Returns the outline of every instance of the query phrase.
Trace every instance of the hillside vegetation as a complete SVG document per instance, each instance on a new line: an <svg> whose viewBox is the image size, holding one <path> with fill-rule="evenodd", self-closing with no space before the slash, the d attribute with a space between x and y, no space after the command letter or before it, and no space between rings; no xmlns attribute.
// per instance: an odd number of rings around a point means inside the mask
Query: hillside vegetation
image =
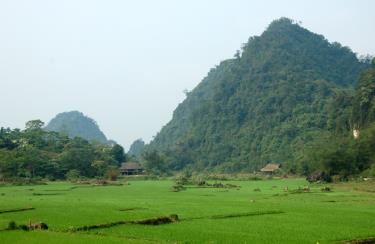
<svg viewBox="0 0 375 244"><path fill-rule="evenodd" d="M106 176L117 175L117 167L126 159L123 148L117 144L112 146L88 141L80 137L69 138L67 135L52 131L47 131L43 129L44 123L39 120L34 120L26 123L26 129L24 130L6 128L0 127L0 182L13 182L26 183L39 179L46 178L50 180L61 179L77 179L80 177L97 177L102 178Z"/></svg>
<svg viewBox="0 0 375 244"><path fill-rule="evenodd" d="M135 159L139 159L141 156L145 146L145 142L141 139L136 139L131 145L127 154L129 155L127 156L134 157Z"/></svg>
<svg viewBox="0 0 375 244"><path fill-rule="evenodd" d="M83 138L90 141L96 141L102 143L107 143L107 139L103 132L99 128L96 122L92 119L86 116L82 113L78 111L73 111L69 112L64 112L57 115L49 122L45 128L48 131L52 131L64 133L70 137L70 138L79 137Z"/></svg>
<svg viewBox="0 0 375 244"><path fill-rule="evenodd" d="M233 58L224 61L210 71L200 84L188 94L186 98L175 110L171 121L164 126L147 148L149 152L156 151L163 156L165 167L169 170L191 169L196 170L218 170L228 172L234 172L244 170L256 170L268 162L278 162L283 164L284 168L294 172L302 170L300 166L302 161L306 162L305 154L320 141L330 137L335 133L347 134L355 126L348 117L352 110L351 98L354 94L354 89L360 73L370 67L369 60L360 61L350 49L337 43L330 43L321 35L315 34L286 18L282 18L271 23L261 36L252 37ZM337 102L340 107L334 106Z"/></svg>
<svg viewBox="0 0 375 244"><path fill-rule="evenodd" d="M351 94L342 94L336 98L332 105L331 121L335 122L334 126L335 130L327 137L317 141L315 145L308 150L300 161L302 173L308 174L318 170L324 171L329 175L337 176L341 179L346 179L351 176L361 174L364 176L375 177L375 59L373 59L371 68L362 73L355 91Z"/></svg>

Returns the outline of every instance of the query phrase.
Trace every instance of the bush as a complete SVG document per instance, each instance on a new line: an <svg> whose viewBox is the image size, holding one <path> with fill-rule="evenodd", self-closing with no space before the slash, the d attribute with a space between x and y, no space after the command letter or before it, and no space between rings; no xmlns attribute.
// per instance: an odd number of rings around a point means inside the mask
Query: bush
<svg viewBox="0 0 375 244"><path fill-rule="evenodd" d="M185 189L187 188L182 185L173 185L172 188L173 193L174 192L178 192L183 190L187 190Z"/></svg>
<svg viewBox="0 0 375 244"><path fill-rule="evenodd" d="M300 187L300 185L298 188L290 191L292 194L301 193L310 193L311 191L309 186Z"/></svg>
<svg viewBox="0 0 375 244"><path fill-rule="evenodd" d="M362 175L365 177L369 177L371 178L375 177L375 164L372 164L370 168L364 171Z"/></svg>
<svg viewBox="0 0 375 244"><path fill-rule="evenodd" d="M322 190L320 191L325 192L331 192L332 191L330 187L326 186L320 189Z"/></svg>
<svg viewBox="0 0 375 244"><path fill-rule="evenodd" d="M29 231L29 227L27 225L23 224L21 225L19 225L18 228L25 231Z"/></svg>
<svg viewBox="0 0 375 244"><path fill-rule="evenodd" d="M331 177L332 181L332 182L337 183L345 180L345 178L343 176L339 175L334 175Z"/></svg>
<svg viewBox="0 0 375 244"><path fill-rule="evenodd" d="M17 225L16 225L15 221L10 221L8 224L8 228L6 229L10 230L14 230L17 229Z"/></svg>
<svg viewBox="0 0 375 244"><path fill-rule="evenodd" d="M196 176L192 176L191 180L194 185L202 186L206 185L206 177L202 175L194 175Z"/></svg>
<svg viewBox="0 0 375 244"><path fill-rule="evenodd" d="M310 183L315 182L319 182L323 181L327 182L331 182L332 180L330 176L331 175L329 175L323 171L315 171L306 178L306 180L310 182Z"/></svg>
<svg viewBox="0 0 375 244"><path fill-rule="evenodd" d="M71 181L75 181L79 179L80 177L80 172L78 170L74 169L73 170L69 170L66 174L65 176L67 180Z"/></svg>
<svg viewBox="0 0 375 244"><path fill-rule="evenodd" d="M175 180L174 178L176 185L186 185L190 183L189 181L189 177L188 177L184 174L178 174L177 176L176 174Z"/></svg>
<svg viewBox="0 0 375 244"><path fill-rule="evenodd" d="M34 225L34 229L48 230L48 225L45 223L41 222L39 223Z"/></svg>
<svg viewBox="0 0 375 244"><path fill-rule="evenodd" d="M118 177L120 174L119 170L116 168L112 168L108 169L105 175L107 179L112 181L116 181Z"/></svg>
<svg viewBox="0 0 375 244"><path fill-rule="evenodd" d="M158 225L171 223L179 221L178 215L177 214L173 214L169 216L163 216L155 218L142 220L134 221L132 222L136 224L151 225Z"/></svg>

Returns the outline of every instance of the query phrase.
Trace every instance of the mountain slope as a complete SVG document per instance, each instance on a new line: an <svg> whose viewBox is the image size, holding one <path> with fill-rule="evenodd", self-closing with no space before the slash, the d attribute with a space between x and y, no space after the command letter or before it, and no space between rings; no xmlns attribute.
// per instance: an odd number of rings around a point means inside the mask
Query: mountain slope
<svg viewBox="0 0 375 244"><path fill-rule="evenodd" d="M96 122L92 119L86 116L82 113L78 111L72 111L70 112L64 112L57 115L51 120L45 128L48 131L53 131L65 133L71 138L76 137L81 137L87 140L100 142L101 143L108 143L107 139L103 132L100 130Z"/></svg>
<svg viewBox="0 0 375 244"><path fill-rule="evenodd" d="M289 19L283 18L271 23L265 32L260 37L252 37L244 47L241 54L237 54L234 58L221 62L219 66L215 67L175 110L172 119L157 135L147 148L151 150L156 150L164 152L170 169L178 170L187 166L199 169L218 167L226 171L238 171L242 169L256 169L267 162L276 161L287 165L292 168L310 142L318 139L328 133L327 120L329 105L338 93L352 89L360 72L370 65L359 61L351 50L336 43L329 43L323 36L315 34L303 28Z"/></svg>
<svg viewBox="0 0 375 244"><path fill-rule="evenodd" d="M129 149L128 154L130 156L132 156L136 158L140 158L145 146L143 139L136 139L131 145Z"/></svg>

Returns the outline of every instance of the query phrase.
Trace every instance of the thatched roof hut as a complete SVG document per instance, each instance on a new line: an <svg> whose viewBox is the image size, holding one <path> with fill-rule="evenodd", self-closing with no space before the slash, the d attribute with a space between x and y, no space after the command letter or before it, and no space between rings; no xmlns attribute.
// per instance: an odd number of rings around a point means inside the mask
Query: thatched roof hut
<svg viewBox="0 0 375 244"><path fill-rule="evenodd" d="M120 168L120 173L123 175L139 175L144 173L144 169L139 163L133 162L127 162L122 164Z"/></svg>
<svg viewBox="0 0 375 244"><path fill-rule="evenodd" d="M260 170L261 172L271 174L277 171L281 168L281 165L276 163L270 163L268 164L263 168Z"/></svg>

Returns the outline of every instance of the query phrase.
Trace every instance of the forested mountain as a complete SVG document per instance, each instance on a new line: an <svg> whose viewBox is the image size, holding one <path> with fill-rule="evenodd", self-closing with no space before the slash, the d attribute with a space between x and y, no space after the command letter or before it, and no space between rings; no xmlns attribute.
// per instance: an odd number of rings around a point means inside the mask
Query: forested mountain
<svg viewBox="0 0 375 244"><path fill-rule="evenodd" d="M70 138L79 137L83 138L90 141L96 141L102 143L108 143L107 139L103 132L99 128L96 122L92 119L86 116L82 113L78 111L73 111L69 112L64 112L57 115L51 120L45 128L48 131L52 131L64 133L70 137Z"/></svg>
<svg viewBox="0 0 375 244"><path fill-rule="evenodd" d="M345 100L353 94L353 90L360 73L370 66L369 62L360 61L350 49L337 43L330 43L321 35L315 34L286 18L282 18L271 23L261 36L252 37L233 58L223 61L216 67L210 70L208 74L196 88L187 94L187 98L174 111L173 118L157 135L147 148L148 152L155 150L162 154L169 170L178 170L188 167L199 170L216 168L228 172L233 172L245 169L254 170L269 162L278 162L294 171L298 161L303 160L305 152L310 149L315 142L327 137L336 130L345 130L353 125L347 119L344 102L342 110L333 105L341 96Z"/></svg>

